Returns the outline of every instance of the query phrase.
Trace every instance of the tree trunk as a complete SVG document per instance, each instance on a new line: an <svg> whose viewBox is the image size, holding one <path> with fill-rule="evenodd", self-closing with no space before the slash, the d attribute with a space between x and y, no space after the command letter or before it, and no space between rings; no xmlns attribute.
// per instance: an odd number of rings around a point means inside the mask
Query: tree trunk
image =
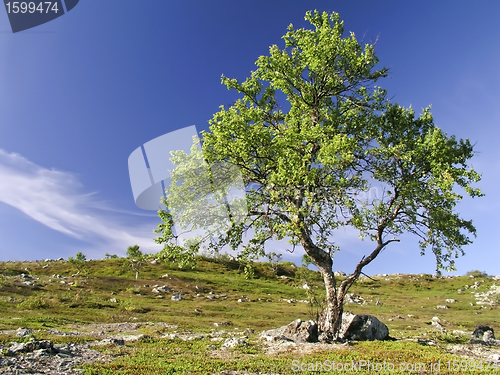
<svg viewBox="0 0 500 375"><path fill-rule="evenodd" d="M338 340L338 336L340 331L342 321L344 293L342 289L337 290L335 283L335 278L332 270L330 269L323 268L321 269L326 289L326 307L320 315L318 323L319 340L323 342L332 342Z"/></svg>
<svg viewBox="0 0 500 375"><path fill-rule="evenodd" d="M138 277L139 273L140 272L136 271L136 276L135 278L137 281Z"/></svg>

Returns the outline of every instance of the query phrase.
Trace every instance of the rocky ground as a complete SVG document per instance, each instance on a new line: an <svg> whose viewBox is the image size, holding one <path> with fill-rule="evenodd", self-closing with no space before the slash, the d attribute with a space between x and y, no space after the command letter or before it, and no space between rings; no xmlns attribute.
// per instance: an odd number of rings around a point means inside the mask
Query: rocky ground
<svg viewBox="0 0 500 375"><path fill-rule="evenodd" d="M54 335L99 337L98 339L85 344L54 344L50 341L32 339L23 343L12 343L8 345L0 346L0 374L10 375L25 374L66 375L80 374L84 371L78 368L84 363L109 362L114 359L98 351L94 347L102 345L122 345L126 342L139 340L149 336L138 333L138 329L146 327L151 328L155 336L172 339L193 340L200 338L209 338L214 342L224 341L219 350L214 344L213 350L209 350L209 355L220 358L224 358L230 355L229 349L237 345L248 345L248 335L254 332L247 330L243 332L227 332L223 330L216 330L208 334L177 330L172 333L164 334L160 331L167 329L177 329L178 327L164 323L115 323L111 324L73 325L71 330L62 331L55 329L33 331L25 328L9 331L0 331L0 334L15 334L21 338L28 338L32 335L42 336L44 332ZM304 341L310 337L313 323L297 320L281 328L262 332L258 339L263 345L264 352L270 355L286 352L309 353L315 351L351 347L351 342L347 341L341 344L324 344ZM474 333L468 345L449 345L444 349L452 353L470 359L500 362L500 340L495 340L493 331L488 327L480 326ZM264 375L261 373L224 371L213 375ZM414 339L423 345L437 345L432 340Z"/></svg>

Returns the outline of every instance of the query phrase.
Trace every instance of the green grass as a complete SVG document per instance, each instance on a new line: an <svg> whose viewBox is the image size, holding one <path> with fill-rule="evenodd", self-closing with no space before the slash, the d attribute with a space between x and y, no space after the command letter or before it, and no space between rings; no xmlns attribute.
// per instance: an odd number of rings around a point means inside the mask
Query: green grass
<svg viewBox="0 0 500 375"><path fill-rule="evenodd" d="M135 280L135 272L128 267L124 259L113 259L88 261L82 274L72 277L77 270L65 261L52 262L0 263L0 330L7 330L22 327L45 330L52 327L64 330L75 324L130 322L164 322L178 325L182 331L208 332L214 328L213 322L230 322L227 330L251 328L256 331L249 339L255 338L261 330L278 327L298 318L305 320L313 317L310 305L303 303L286 303L282 299L307 300L298 268L289 262L282 263L277 276L267 264L256 264L255 279L247 280L238 264L227 260L217 261L201 257L195 269L183 270L171 263L147 264L141 270L139 280ZM365 278L357 281L349 292L363 296L366 305L347 304L344 310L374 315L388 326L392 337L404 338L417 337L431 339L438 343L438 347L423 346L412 341L378 342L359 343L341 350L300 355L292 352L272 356L264 354L259 344L228 351L224 359L211 356L211 345L221 346L207 339L190 342L154 338L123 346L109 347L100 349L116 356L112 363L85 366L86 374L141 374L208 373L231 369L292 374L292 360L309 362L365 360L400 363L421 361L426 363L462 359L445 354L443 347L449 344L464 344L469 337L452 334L453 330L471 331L480 324L491 326L500 333L499 306L482 308L475 304L474 293L488 291L494 281L477 273L479 277L434 278L429 275L394 275L373 280ZM160 299L151 290L154 284L169 286L176 293L185 292L181 301L172 301L168 292ZM321 296L325 292L318 272L307 271L306 276L315 293ZM59 343L83 342L94 338L56 336L45 334L43 338ZM447 330L446 334L439 333L429 324L433 316L438 316ZM18 276L23 273L28 273L34 278L35 286L24 286ZM210 292L228 297L211 300L204 297L195 297L197 292L206 296ZM478 289L466 289L465 285L472 285L476 280L481 283ZM14 336L2 335L1 342L19 339ZM449 305L448 310L437 310L436 305ZM447 304L446 298L456 299L457 303ZM142 332L155 336L145 327ZM245 303L236 302L240 298L245 298ZM167 273L169 278L159 278ZM52 275L61 275L65 280Z"/></svg>

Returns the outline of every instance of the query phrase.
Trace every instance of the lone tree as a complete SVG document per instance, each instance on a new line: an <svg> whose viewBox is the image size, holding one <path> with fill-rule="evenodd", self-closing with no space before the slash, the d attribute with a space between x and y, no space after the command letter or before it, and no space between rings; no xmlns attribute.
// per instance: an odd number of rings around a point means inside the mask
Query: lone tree
<svg viewBox="0 0 500 375"><path fill-rule="evenodd" d="M86 256L81 252L77 252L79 253L76 253L75 257L70 257L68 258L68 262L74 265L77 269L77 274L81 274L79 273L84 270L86 266Z"/></svg>
<svg viewBox="0 0 500 375"><path fill-rule="evenodd" d="M139 249L139 245L135 245L133 246L129 246L126 253L127 255L127 259L131 268L135 271L136 275L135 274L135 278L137 281L139 274L139 272L141 268L147 260L147 255L142 253Z"/></svg>
<svg viewBox="0 0 500 375"><path fill-rule="evenodd" d="M208 163L228 162L240 169L246 189L247 219L242 223L232 222L232 226L219 236L204 239L216 250L226 245L248 256L263 256L266 241L287 238L292 246L300 245L321 273L326 287L326 307L318 321L320 340L328 342L338 339L345 295L361 274L364 267L371 263L388 244L399 241L397 236L409 231L418 237L422 256L428 248L434 253L438 270L454 270L454 258L464 254L462 247L472 242L469 236L477 233L471 221L462 219L455 211L456 204L463 197L456 192L458 186L472 197L482 196L480 189L472 187L471 183L479 181L481 176L466 163L474 154L471 143L448 135L435 125L429 107L417 117L412 109L389 102L385 91L373 83L387 75L387 68L374 69L378 62L372 45L361 46L352 32L345 38L343 24L336 13L306 12L305 18L315 29L294 29L292 24L284 36L285 48L270 47L269 56L260 56L256 63L257 69L243 82L221 76L228 89L236 89L243 97L226 110L223 105L210 122L210 132L202 132L203 154ZM361 258L349 275L341 282L334 277L333 258L339 247L334 243L336 230L347 226L358 231L360 236L373 242L373 250ZM167 258L191 259L201 243L180 247L172 230L172 213L169 204L177 198L193 195L193 187L178 187L167 190L167 210L159 210L161 221L156 232L163 234L155 241L166 244L163 253ZM244 244L243 235L251 227L254 232L253 238ZM278 105L278 98L285 96L288 110ZM185 219L194 218L193 211L186 210Z"/></svg>

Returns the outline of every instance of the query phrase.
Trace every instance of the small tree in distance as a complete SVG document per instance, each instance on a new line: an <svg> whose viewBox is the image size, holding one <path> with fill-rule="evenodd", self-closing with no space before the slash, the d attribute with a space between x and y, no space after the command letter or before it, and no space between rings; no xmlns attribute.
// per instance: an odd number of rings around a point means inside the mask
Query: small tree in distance
<svg viewBox="0 0 500 375"><path fill-rule="evenodd" d="M148 259L148 256L140 251L138 245L133 245L135 246L129 246L127 249L127 258L129 262L130 267L136 272L135 279L137 280L138 278L140 269Z"/></svg>
<svg viewBox="0 0 500 375"><path fill-rule="evenodd" d="M68 262L74 265L77 269L77 274L78 274L82 271L83 271L86 265L86 257L82 252L78 252L75 256L73 259L73 257L69 257L68 260Z"/></svg>
<svg viewBox="0 0 500 375"><path fill-rule="evenodd" d="M318 319L320 341L337 341L342 318L345 295L363 271L389 244L400 241L398 236L408 231L418 237L422 255L429 248L435 255L437 271L454 269L454 259L464 254L462 247L472 242L468 235L475 236L476 230L471 220L462 219L454 209L462 196L457 192L460 187L471 197L483 196L480 190L471 186L481 178L468 164L474 153L470 141L449 136L435 125L429 107L417 117L411 107L406 109L389 101L385 89L373 85L378 79L387 76L387 68L374 69L379 61L371 45L360 46L353 32L346 36L338 14L306 12L305 19L312 24L313 30L289 28L284 38L286 48L270 47L268 56L258 57L256 70L243 82L222 76L222 83L241 94L242 98L226 110L223 105L210 122L210 132L202 132L203 154L209 164L228 163L240 169L246 189L247 221L232 224L229 230L217 236L209 235L199 239L199 243L206 242L213 250L227 246L249 257L264 256L264 244L270 240L288 239L293 248L300 246L321 273L326 289L326 306ZM335 278L333 267L334 254L341 249L335 242L337 230L348 226L373 243L373 248L353 267L353 271L340 281ZM160 210L157 243L165 243L164 258L192 259L200 245L179 246L172 230L174 224L170 210ZM182 180L173 178L166 204L198 196L203 191L194 183L176 185ZM196 209L191 208L177 214L187 222L195 217ZM278 103L278 93L285 96L289 107L286 113ZM255 234L243 245L243 236L251 228ZM375 187L378 193L373 196L365 193ZM229 188L217 192L221 195L229 194Z"/></svg>

